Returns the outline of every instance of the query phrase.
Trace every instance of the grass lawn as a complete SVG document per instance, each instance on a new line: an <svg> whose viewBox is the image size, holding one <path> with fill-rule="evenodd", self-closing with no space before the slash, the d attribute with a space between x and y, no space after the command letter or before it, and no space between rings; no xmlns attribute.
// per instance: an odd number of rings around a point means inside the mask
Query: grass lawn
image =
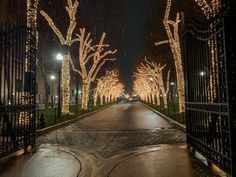
<svg viewBox="0 0 236 177"><path fill-rule="evenodd" d="M164 108L164 105L156 106L158 105L153 105L149 103L144 102L144 104L146 104L156 110L167 116L172 119L182 124L186 124L185 123L184 113L180 113L179 114L178 103L170 103L168 104L168 108Z"/></svg>
<svg viewBox="0 0 236 177"><path fill-rule="evenodd" d="M70 120L77 117L90 112L96 110L105 106L107 106L110 104L106 104L102 106L98 106L94 107L91 102L89 105L89 109L87 110L82 110L80 105L74 105L70 106L70 113L65 115L61 114L61 117L58 117L58 110L57 108L41 109L37 109L36 111L37 129L40 129L40 116L43 115L45 121L46 127L54 125L58 123L64 122L65 121Z"/></svg>

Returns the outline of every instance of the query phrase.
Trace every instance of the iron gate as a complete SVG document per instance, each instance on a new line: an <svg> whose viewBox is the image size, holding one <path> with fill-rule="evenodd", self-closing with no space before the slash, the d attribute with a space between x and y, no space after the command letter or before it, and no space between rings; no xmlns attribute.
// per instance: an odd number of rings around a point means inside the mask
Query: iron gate
<svg viewBox="0 0 236 177"><path fill-rule="evenodd" d="M233 18L233 8L229 1L223 2L222 0L222 10L215 16L208 19L202 16L196 16L194 17L186 16L185 20L184 43L184 55L186 87L186 113L187 141L189 146L202 154L209 160L234 177L236 176L236 161L235 130L235 107L235 75L233 71L236 67L235 62L235 35L232 28Z"/></svg>
<svg viewBox="0 0 236 177"><path fill-rule="evenodd" d="M35 38L32 34L31 30L26 27L22 20L18 20L18 21L1 24L0 29L0 157L2 157L35 144L35 82L36 60Z"/></svg>

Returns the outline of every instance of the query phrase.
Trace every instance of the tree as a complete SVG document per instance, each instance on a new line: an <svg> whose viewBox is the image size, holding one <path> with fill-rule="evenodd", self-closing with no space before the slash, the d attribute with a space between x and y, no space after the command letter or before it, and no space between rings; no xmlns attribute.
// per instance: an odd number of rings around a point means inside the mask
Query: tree
<svg viewBox="0 0 236 177"><path fill-rule="evenodd" d="M102 77L98 79L97 86L95 89L94 94L94 106L98 105L97 104L97 99L99 95L100 99L100 104L103 105L103 99L104 97L106 102L116 101L117 97L124 91L124 87L123 84L121 84L118 78L118 72L117 70L113 70L111 71L107 71L105 76Z"/></svg>
<svg viewBox="0 0 236 177"><path fill-rule="evenodd" d="M138 66L137 71L138 72L134 73L134 78L135 76L136 80L134 84L135 91L143 96L146 94L142 92L147 92L146 100L151 103L153 104L157 103L157 105L160 105L160 98L161 94L162 94L164 102L164 107L167 108L168 104L168 100L167 96L169 91L169 81L170 71L168 71L166 80L166 84L164 84L164 80L163 71L166 66L167 65L162 66L153 62L149 62L145 57L145 63L141 63L139 67ZM155 97L157 100L157 102L155 102ZM145 89L143 91L142 87L143 88Z"/></svg>
<svg viewBox="0 0 236 177"><path fill-rule="evenodd" d="M85 28L81 28L79 34L77 34L79 41L79 56L78 61L79 65L79 69L76 69L74 64L72 60L70 59L71 64L74 71L78 73L82 78L82 109L88 109L89 94L91 82L95 81L96 78L98 73L103 65L104 65L106 61L111 61L115 60L115 58L111 58L110 55L115 54L117 50L111 51L113 50L107 50L108 47L109 49L109 44L104 44L106 33L103 33L98 44L92 44L93 41L91 37L91 33L86 33L86 32Z"/></svg>
<svg viewBox="0 0 236 177"><path fill-rule="evenodd" d="M67 0L67 4L65 7L69 17L69 27L68 27L66 36L64 37L62 33L57 27L51 18L45 11L41 10L40 12L41 14L45 19L48 23L51 28L58 38L62 46L70 47L74 42L78 41L78 37L73 39L73 33L77 24L76 19L76 15L79 4L78 0L73 1L71 0ZM61 72L61 76L62 102L62 108L61 112L67 114L65 113L69 113L70 90L70 85L69 87L70 81L70 72L69 61L71 60L71 56L68 48L67 51L64 57L62 63Z"/></svg>
<svg viewBox="0 0 236 177"><path fill-rule="evenodd" d="M179 31L180 15L181 14L177 13L175 21L170 20L170 17L169 17L172 1L173 0L167 0L167 3L164 17L163 22L165 28L167 33L168 39L169 40L166 40L155 43L156 45L157 46L168 43L170 45L174 60L176 72L176 76L178 89L179 101L179 112L183 112L185 108L185 95L184 76L183 65L181 51L179 35Z"/></svg>

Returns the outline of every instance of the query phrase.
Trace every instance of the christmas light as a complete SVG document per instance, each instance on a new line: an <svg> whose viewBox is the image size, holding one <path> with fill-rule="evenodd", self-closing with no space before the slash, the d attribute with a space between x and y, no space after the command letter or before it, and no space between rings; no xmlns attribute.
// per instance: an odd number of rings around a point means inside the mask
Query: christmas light
<svg viewBox="0 0 236 177"><path fill-rule="evenodd" d="M217 84L217 72L216 70L218 66L217 60L218 62L218 57L217 52L218 54L217 47L217 41L216 37L213 37L208 40L208 45L211 52L211 63L210 74L209 72L210 77L208 89L208 93L211 93L209 94L208 95L208 101L212 103L213 103L216 98L217 94L216 92ZM221 6L221 0L213 0L208 3L206 0L194 0L201 9L203 13L207 18L208 19L212 17L215 17L217 13L219 13ZM210 24L210 28L211 27L215 24Z"/></svg>
<svg viewBox="0 0 236 177"><path fill-rule="evenodd" d="M168 71L166 80L166 84L164 84L164 82L163 71L166 65L162 66L161 64L157 64L153 62L149 62L145 57L145 63L141 63L137 68L137 72L135 72L133 77L135 78L134 85L134 91L140 95L141 99L142 99L149 102L150 103L160 105L160 95L163 95L164 105L166 109L168 105L167 102L167 95L169 91L169 81L170 71Z"/></svg>
<svg viewBox="0 0 236 177"><path fill-rule="evenodd" d="M96 107L97 103L97 98L100 97L100 104L103 105L103 98L105 98L105 102L107 103L112 101L116 101L118 96L123 92L124 92L124 88L123 84L120 83L118 77L118 72L117 70L113 70L111 71L107 71L105 76L102 77L98 79L97 86L95 89L94 94L94 104Z"/></svg>
<svg viewBox="0 0 236 177"><path fill-rule="evenodd" d="M94 44L92 43L93 41L91 37L91 33L86 33L86 32L85 28L80 28L80 32L77 36L79 40L79 54L78 61L79 69L76 69L76 68L73 62L70 57L70 61L73 71L74 71L79 74L82 78L83 83L82 88L83 92L82 99L82 109L88 109L88 106L90 86L91 82L95 81L96 78L98 73L106 61L112 61L116 59L109 56L115 54L117 50L112 51L107 49L110 47L108 44L104 44L106 33L103 33L98 44ZM92 65L90 65L90 61L92 61Z"/></svg>
<svg viewBox="0 0 236 177"><path fill-rule="evenodd" d="M201 9L204 14L208 19L212 16L213 17L219 12L221 5L221 0L211 0L209 4L206 0L195 0L195 1L197 4Z"/></svg>
<svg viewBox="0 0 236 177"><path fill-rule="evenodd" d="M79 4L78 0L73 1L71 0L67 0L67 4L65 7L69 17L69 27L68 27L66 36L64 37L60 30L57 27L51 18L45 11L41 10L40 13L45 19L48 23L51 28L58 38L59 38L61 45L70 47L74 42L78 42L80 40L77 38L73 38L73 33L75 29L77 23L76 20L76 15L78 8ZM61 110L63 114L69 113L70 90L70 72L69 61L71 60L71 56L68 50L67 53L64 57L64 60L62 61L61 74L61 80L62 86L61 84L62 96L62 110Z"/></svg>
<svg viewBox="0 0 236 177"><path fill-rule="evenodd" d="M170 45L174 60L176 72L177 83L177 87L179 95L179 112L183 112L185 108L185 93L184 76L182 59L180 43L179 36L179 29L180 17L179 13L177 13L175 21L173 21L169 19L169 15L172 3L172 1L171 0L167 0L167 3L164 17L163 22L165 28L167 33L168 39L168 40L163 41L155 43L156 45L157 46L163 44L169 43Z"/></svg>
<svg viewBox="0 0 236 177"><path fill-rule="evenodd" d="M31 35L35 36L36 42L35 40L36 45L35 46L37 52L38 46L38 37L37 20L37 16L39 0L36 0L32 2L32 0L27 0L27 18L26 16L27 27L31 30L30 32L32 33L27 33L26 40L26 49L25 47L26 55L24 67L25 73L30 72L30 67L29 69L30 63L29 65L30 57L31 57L30 54L31 43L30 38ZM32 97L30 92L24 91L22 95L23 95L22 100L22 104L26 105L30 103ZM29 113L27 112L21 112L19 118L19 122L24 122L27 124L29 123L29 119L26 120L26 118L29 118ZM36 52L36 62L38 61L37 54Z"/></svg>

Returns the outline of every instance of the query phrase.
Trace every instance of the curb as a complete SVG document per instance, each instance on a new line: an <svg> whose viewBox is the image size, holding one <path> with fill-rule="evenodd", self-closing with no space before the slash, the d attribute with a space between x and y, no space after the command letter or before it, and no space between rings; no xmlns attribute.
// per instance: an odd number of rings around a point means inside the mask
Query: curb
<svg viewBox="0 0 236 177"><path fill-rule="evenodd" d="M174 126L180 130L186 133L186 126L181 124L176 121L173 120L167 116L161 113L147 105L143 103L142 104L146 107L160 116L170 123L170 124Z"/></svg>
<svg viewBox="0 0 236 177"><path fill-rule="evenodd" d="M87 118L86 117L96 113L114 105L115 104L112 104L101 108L88 113L86 113L78 117L74 118L73 119L62 122L55 125L50 126L39 130L36 130L36 135L37 137L45 134L52 131L57 129L60 128L64 127L71 124L83 119L83 118Z"/></svg>

